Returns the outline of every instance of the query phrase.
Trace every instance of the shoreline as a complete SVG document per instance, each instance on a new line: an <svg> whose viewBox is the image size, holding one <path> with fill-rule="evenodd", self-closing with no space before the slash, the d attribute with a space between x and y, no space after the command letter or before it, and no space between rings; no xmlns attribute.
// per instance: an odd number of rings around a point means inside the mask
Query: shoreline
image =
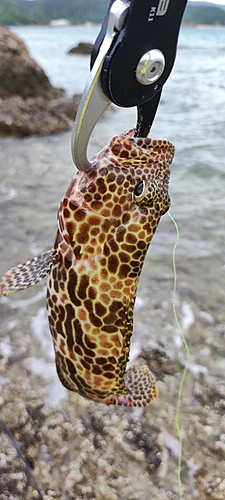
<svg viewBox="0 0 225 500"><path fill-rule="evenodd" d="M21 24L5 25L1 26L9 29L14 28L28 28L26 27L33 28L50 28L54 29L63 28L69 29L67 28L83 28L87 29L92 28L100 28L101 24L87 23L83 24L77 24L63 25L59 25L43 24L45 25L39 24Z"/></svg>
<svg viewBox="0 0 225 500"><path fill-rule="evenodd" d="M67 28L83 28L87 29L92 28L96 28L101 27L101 24L89 23L83 23L85 24L80 24L60 25L56 25L46 24L42 25L36 24L23 24L7 25L3 25L1 26L9 29L16 28L50 28L54 29L63 28L69 29ZM211 24L194 24L184 23L181 25L181 29L184 28L186 29L189 28L206 29L204 28L216 29L225 28L225 25L217 24L219 25Z"/></svg>
<svg viewBox="0 0 225 500"><path fill-rule="evenodd" d="M202 29L207 28L205 29L211 28L216 29L223 28L224 30L225 26L223 25L217 24L219 25L211 24L195 24L183 23L181 26L181 28L193 28Z"/></svg>

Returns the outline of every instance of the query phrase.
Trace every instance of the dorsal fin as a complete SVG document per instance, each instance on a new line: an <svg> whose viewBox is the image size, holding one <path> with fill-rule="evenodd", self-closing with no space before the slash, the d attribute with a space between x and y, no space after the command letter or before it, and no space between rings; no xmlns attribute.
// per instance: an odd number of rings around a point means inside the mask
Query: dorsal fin
<svg viewBox="0 0 225 500"><path fill-rule="evenodd" d="M25 289L39 282L49 273L53 263L58 261L58 254L56 250L51 250L44 253L12 268L5 273L0 282L0 296L8 295L17 291Z"/></svg>

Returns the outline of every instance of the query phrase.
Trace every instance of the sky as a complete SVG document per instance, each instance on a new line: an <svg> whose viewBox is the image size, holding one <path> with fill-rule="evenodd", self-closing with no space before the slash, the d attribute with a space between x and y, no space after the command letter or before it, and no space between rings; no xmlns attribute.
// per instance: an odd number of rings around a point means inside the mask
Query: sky
<svg viewBox="0 0 225 500"><path fill-rule="evenodd" d="M218 4L225 5L225 0L189 0L192 1L202 1L212 3ZM36 1L34 0L26 0L29 1Z"/></svg>
<svg viewBox="0 0 225 500"><path fill-rule="evenodd" d="M225 5L225 0L189 0L192 1L202 1L212 3L218 4ZM36 1L34 0L25 0L28 1Z"/></svg>
<svg viewBox="0 0 225 500"><path fill-rule="evenodd" d="M201 1L212 3L223 5L225 5L225 0L189 0L192 1L199 1L203 2Z"/></svg>

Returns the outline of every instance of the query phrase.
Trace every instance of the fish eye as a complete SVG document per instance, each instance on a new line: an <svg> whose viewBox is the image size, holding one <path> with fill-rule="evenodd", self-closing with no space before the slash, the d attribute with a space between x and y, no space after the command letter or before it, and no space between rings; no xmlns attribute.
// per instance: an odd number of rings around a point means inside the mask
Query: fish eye
<svg viewBox="0 0 225 500"><path fill-rule="evenodd" d="M134 199L137 203L138 202L142 201L145 195L145 182L142 180L136 184L136 185L134 189Z"/></svg>

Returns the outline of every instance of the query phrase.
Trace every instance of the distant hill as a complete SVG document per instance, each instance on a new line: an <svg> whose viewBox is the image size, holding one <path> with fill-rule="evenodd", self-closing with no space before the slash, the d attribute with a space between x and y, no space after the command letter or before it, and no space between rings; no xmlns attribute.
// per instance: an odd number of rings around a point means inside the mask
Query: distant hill
<svg viewBox="0 0 225 500"><path fill-rule="evenodd" d="M36 0L32 1L20 0L0 0L0 25L35 24L47 24L53 19L67 18L73 24L84 23L88 21L95 23L101 23L108 8L109 0ZM183 22L191 24L218 24L225 25L225 10L220 6L215 5L202 2L189 2L185 12Z"/></svg>
<svg viewBox="0 0 225 500"><path fill-rule="evenodd" d="M90 0L86 1L82 0L36 0L32 1L20 0L0 0L0 25L33 24L47 24L53 19L67 18L73 25L89 21L95 23L101 23L107 10L108 0Z"/></svg>
<svg viewBox="0 0 225 500"><path fill-rule="evenodd" d="M208 3L200 2L190 2L187 6L184 14L183 21L185 23L196 25L196 24L209 25L217 25L215 24L225 25L225 11L223 7Z"/></svg>

